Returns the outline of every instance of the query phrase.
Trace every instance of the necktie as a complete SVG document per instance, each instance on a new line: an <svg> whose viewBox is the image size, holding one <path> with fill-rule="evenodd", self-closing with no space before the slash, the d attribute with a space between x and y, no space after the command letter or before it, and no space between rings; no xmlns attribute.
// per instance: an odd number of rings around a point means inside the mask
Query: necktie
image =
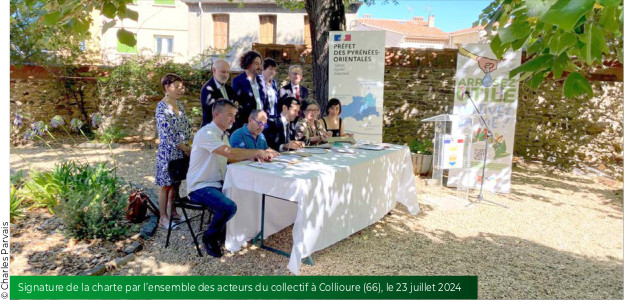
<svg viewBox="0 0 624 300"><path fill-rule="evenodd" d="M229 99L225 88L224 85L220 85L220 88L219 88L222 94L223 98L228 99Z"/></svg>
<svg viewBox="0 0 624 300"><path fill-rule="evenodd" d="M300 100L299 88L297 87L293 88L295 89L295 96L297 100Z"/></svg>

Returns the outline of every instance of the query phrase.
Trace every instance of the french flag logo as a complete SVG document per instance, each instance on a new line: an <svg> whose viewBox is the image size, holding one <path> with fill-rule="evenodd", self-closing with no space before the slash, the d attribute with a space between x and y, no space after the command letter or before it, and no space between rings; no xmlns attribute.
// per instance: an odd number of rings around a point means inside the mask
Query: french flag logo
<svg viewBox="0 0 624 300"><path fill-rule="evenodd" d="M340 34L336 34L334 37L334 41L347 41L351 41L351 35L349 34L345 34L344 39L344 40L342 39L342 35Z"/></svg>

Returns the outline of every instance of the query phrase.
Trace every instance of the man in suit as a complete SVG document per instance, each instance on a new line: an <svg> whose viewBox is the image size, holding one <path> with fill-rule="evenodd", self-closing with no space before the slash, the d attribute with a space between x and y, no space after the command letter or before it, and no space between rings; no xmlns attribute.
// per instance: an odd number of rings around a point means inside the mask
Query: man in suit
<svg viewBox="0 0 624 300"><path fill-rule="evenodd" d="M284 86L279 90L279 98L281 99L287 97L293 97L299 101L303 101L307 99L308 95L308 89L300 84L302 80L302 67L299 65L294 65L289 67L289 72L288 74L290 82Z"/></svg>
<svg viewBox="0 0 624 300"><path fill-rule="evenodd" d="M204 84L201 90L200 97L200 103L201 101L203 115L202 120L202 127L211 122L212 120L212 107L215 101L222 98L234 101L235 93L231 86L226 83L229 78L230 70L229 64L224 60L216 60L212 67L212 78Z"/></svg>
<svg viewBox="0 0 624 300"><path fill-rule="evenodd" d="M263 88L256 77L262 73L262 56L257 52L252 50L245 53L240 59L240 65L244 72L237 76L232 81L232 86L239 105L239 113L231 130L233 131L241 127L245 123L247 122L250 112L255 109L264 110L264 102L262 98L263 92Z"/></svg>
<svg viewBox="0 0 624 300"><path fill-rule="evenodd" d="M293 122L298 115L300 107L300 103L295 97L286 97L279 100L281 111L280 115L277 118L269 119L268 124L268 128L266 131L266 137L268 145L273 149L280 151L296 150L305 146L303 142L295 140L295 128L294 130L295 123Z"/></svg>

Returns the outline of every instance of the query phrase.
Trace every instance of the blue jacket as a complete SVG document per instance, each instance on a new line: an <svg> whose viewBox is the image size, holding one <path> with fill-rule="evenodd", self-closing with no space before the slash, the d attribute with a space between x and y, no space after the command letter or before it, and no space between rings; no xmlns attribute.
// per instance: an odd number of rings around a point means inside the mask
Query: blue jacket
<svg viewBox="0 0 624 300"><path fill-rule="evenodd" d="M239 104L238 114L232 129L236 129L241 128L243 124L247 122L249 115L253 109L257 109L256 105L256 101L253 92L250 81L248 80L245 71L232 79L232 87L235 93L235 97ZM259 88L259 95L264 107L266 106L265 99L261 98L264 93L262 84L258 84ZM255 81L259 82L257 76Z"/></svg>
<svg viewBox="0 0 624 300"><path fill-rule="evenodd" d="M229 140L231 147L237 148L252 149L259 149L266 150L268 147L266 139L262 133L255 139L254 138L247 128L246 122L242 127L234 131L230 137Z"/></svg>

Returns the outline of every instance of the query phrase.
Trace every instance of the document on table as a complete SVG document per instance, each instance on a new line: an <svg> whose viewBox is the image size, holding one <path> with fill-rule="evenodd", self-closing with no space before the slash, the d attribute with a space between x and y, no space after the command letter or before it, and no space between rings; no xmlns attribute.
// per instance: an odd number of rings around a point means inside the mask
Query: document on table
<svg viewBox="0 0 624 300"><path fill-rule="evenodd" d="M342 147L332 147L331 150L332 150L339 153L350 153L352 154L357 152L352 148Z"/></svg>
<svg viewBox="0 0 624 300"><path fill-rule="evenodd" d="M250 166L262 169L273 170L280 170L285 168L286 166L285 164L281 163L261 162L253 162L248 165Z"/></svg>
<svg viewBox="0 0 624 300"><path fill-rule="evenodd" d="M305 147L307 148L302 148L297 150L297 152L307 153L314 154L323 154L327 153L327 151L326 149L318 148L311 148Z"/></svg>
<svg viewBox="0 0 624 300"><path fill-rule="evenodd" d="M291 164L299 162L301 158L301 156L284 154L273 158L273 161L279 162L283 162Z"/></svg>
<svg viewBox="0 0 624 300"><path fill-rule="evenodd" d="M377 151L384 150L385 148L385 147L381 145L365 144L363 145L359 145L358 148L360 149L369 150L373 150Z"/></svg>

